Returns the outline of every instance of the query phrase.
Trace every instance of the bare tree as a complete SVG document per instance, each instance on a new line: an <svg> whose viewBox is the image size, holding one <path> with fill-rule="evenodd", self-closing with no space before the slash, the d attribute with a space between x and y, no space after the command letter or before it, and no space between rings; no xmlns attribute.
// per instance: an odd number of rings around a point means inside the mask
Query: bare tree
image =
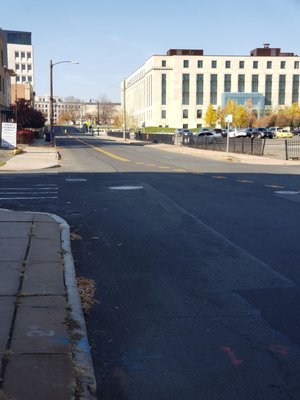
<svg viewBox="0 0 300 400"><path fill-rule="evenodd" d="M109 125L114 117L115 112L114 111L115 106L114 105L106 95L102 95L99 101L99 114L100 124L105 125Z"/></svg>

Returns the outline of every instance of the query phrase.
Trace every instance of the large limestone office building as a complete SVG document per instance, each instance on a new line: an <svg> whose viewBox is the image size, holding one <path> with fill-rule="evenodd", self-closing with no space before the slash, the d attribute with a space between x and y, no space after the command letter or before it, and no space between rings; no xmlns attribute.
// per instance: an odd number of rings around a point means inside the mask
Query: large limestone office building
<svg viewBox="0 0 300 400"><path fill-rule="evenodd" d="M263 116L267 109L275 109L299 102L299 95L300 57L292 53L283 53L280 48L271 48L267 43L261 48L257 48L251 51L249 55L240 56L234 55L204 55L204 50L186 50L172 49L168 51L166 55L153 55L141 67L122 82L122 98L123 108L125 103L126 114L134 117L139 127L156 126L178 128L200 128L205 126L204 116L210 103L214 109L224 106L229 98L240 104L246 105L250 98L259 116Z"/></svg>

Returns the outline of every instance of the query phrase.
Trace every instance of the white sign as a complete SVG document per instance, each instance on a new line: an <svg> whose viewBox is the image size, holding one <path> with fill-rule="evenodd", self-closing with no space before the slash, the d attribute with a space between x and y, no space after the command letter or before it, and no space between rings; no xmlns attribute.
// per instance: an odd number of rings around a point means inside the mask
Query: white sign
<svg viewBox="0 0 300 400"><path fill-rule="evenodd" d="M232 123L232 115L230 114L226 115L225 116L225 122L230 123Z"/></svg>
<svg viewBox="0 0 300 400"><path fill-rule="evenodd" d="M16 148L17 136L17 124L15 123L2 123L1 145L2 147L9 148Z"/></svg>

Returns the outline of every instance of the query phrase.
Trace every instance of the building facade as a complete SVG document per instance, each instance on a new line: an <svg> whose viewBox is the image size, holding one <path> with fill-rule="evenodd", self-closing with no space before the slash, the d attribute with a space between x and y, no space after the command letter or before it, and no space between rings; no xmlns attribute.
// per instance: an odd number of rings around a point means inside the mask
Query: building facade
<svg viewBox="0 0 300 400"><path fill-rule="evenodd" d="M283 53L280 48L270 48L269 44L265 44L263 48L253 49L248 56L226 56L204 55L203 50L185 50L172 49L168 51L166 55L154 55L149 59L136 71L123 81L122 88L122 107L126 109L126 115L134 118L140 127L155 126L178 128L200 128L205 126L204 116L210 103L215 109L224 107L228 99L235 100L238 104L247 105L251 101L253 107L259 116L264 115L265 111L291 105L300 101L299 92L300 58L292 53Z"/></svg>
<svg viewBox="0 0 300 400"><path fill-rule="evenodd" d="M14 76L14 71L8 68L7 52L7 48L6 35L4 31L0 29L0 123L5 122L13 117L9 108L12 100L11 95L11 77ZM1 125L0 128L1 131Z"/></svg>
<svg viewBox="0 0 300 400"><path fill-rule="evenodd" d="M11 79L11 96L14 101L21 98L31 101L33 106L34 90L34 56L32 42L32 36L31 32L5 30L7 46L7 56L8 68L14 71L14 75Z"/></svg>
<svg viewBox="0 0 300 400"><path fill-rule="evenodd" d="M109 125L113 124L116 116L120 111L121 106L120 103L115 103L87 102L75 99L56 96L53 97L53 123L58 124L62 123L62 116L68 114L76 124L81 125L88 120L94 124L98 121L102 124ZM50 124L50 96L35 96L35 109L43 113L46 119L46 124ZM107 116L107 119L102 117Z"/></svg>

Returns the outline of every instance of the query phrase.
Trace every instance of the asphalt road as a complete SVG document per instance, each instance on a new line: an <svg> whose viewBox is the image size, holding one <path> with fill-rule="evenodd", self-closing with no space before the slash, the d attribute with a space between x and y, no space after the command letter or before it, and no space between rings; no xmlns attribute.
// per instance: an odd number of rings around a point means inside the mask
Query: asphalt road
<svg viewBox="0 0 300 400"><path fill-rule="evenodd" d="M87 326L98 387L98 398L102 400L203 400L254 400L299 399L300 345L299 245L300 195L299 167L238 164L164 152L153 146L138 146L92 137L83 137L70 132L71 136L57 137L62 157L62 168L30 174L1 174L0 189L0 208L53 212L65 218L79 238L71 243L78 275L93 278L97 284L96 302L87 317Z"/></svg>

